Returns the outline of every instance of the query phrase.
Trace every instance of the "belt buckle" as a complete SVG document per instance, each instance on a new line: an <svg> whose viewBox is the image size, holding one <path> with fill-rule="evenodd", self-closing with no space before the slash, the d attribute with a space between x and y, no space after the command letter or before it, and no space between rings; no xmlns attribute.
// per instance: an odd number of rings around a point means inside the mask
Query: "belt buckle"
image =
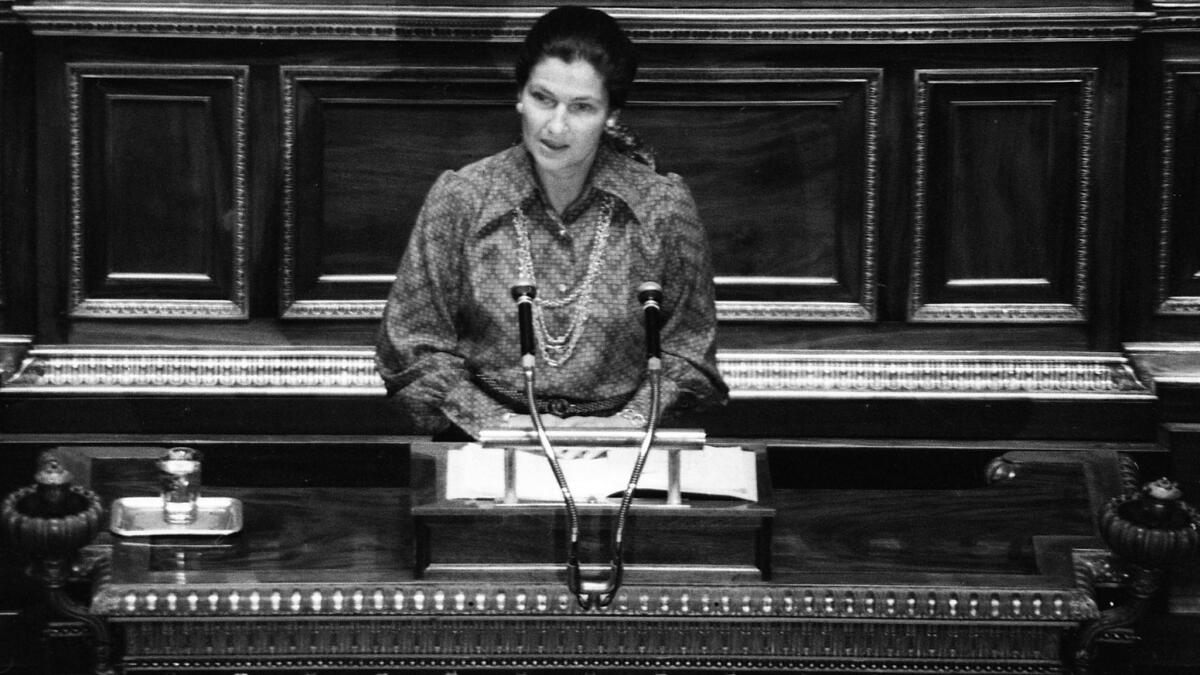
<svg viewBox="0 0 1200 675"><path fill-rule="evenodd" d="M546 400L546 405L547 411L559 417L563 417L570 411L571 407L570 403L566 399L560 398L554 398Z"/></svg>

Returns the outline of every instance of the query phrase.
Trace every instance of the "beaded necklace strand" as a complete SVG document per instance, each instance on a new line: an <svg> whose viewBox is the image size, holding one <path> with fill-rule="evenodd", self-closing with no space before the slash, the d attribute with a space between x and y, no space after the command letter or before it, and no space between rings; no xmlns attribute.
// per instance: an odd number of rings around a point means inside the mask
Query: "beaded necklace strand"
<svg viewBox="0 0 1200 675"><path fill-rule="evenodd" d="M612 221L614 207L611 199L606 196L602 198L600 221L596 229L587 269L582 282L566 295L552 300L536 297L533 304L533 315L539 350L546 364L556 367L566 362L572 355L592 310L592 298L596 281L603 263ZM520 274L538 285L532 257L532 246L528 229L529 221L523 209L518 205L513 220L518 246L518 262ZM546 309L555 310L573 306L571 317L564 331L557 335L551 334L547 326L544 314Z"/></svg>

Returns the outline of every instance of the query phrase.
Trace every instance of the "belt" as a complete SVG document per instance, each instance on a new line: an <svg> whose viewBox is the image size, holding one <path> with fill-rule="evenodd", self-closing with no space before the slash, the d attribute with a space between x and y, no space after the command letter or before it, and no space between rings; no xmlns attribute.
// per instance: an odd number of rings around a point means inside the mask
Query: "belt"
<svg viewBox="0 0 1200 675"><path fill-rule="evenodd" d="M605 416L615 414L623 410L634 395L630 393L597 400L583 400L566 397L539 398L536 403L538 414L552 414L560 417L583 416ZM471 378L482 390L494 399L521 414L530 414L524 392L520 391L486 375L475 373Z"/></svg>

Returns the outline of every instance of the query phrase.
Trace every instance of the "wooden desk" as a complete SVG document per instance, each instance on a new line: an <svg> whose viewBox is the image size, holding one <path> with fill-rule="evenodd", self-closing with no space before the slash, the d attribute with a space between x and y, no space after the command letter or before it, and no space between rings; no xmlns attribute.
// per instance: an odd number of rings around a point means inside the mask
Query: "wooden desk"
<svg viewBox="0 0 1200 675"><path fill-rule="evenodd" d="M210 488L210 493L240 498L246 507L244 531L209 541L103 537L112 555L111 576L98 583L91 608L113 626L124 671L424 669L554 670L563 669L790 671L833 673L1063 673L1071 630L1098 613L1092 583L1108 561L1092 528L1095 508L1121 489L1115 453L1009 453L1014 477L998 483L937 490L777 490L772 581L717 585L692 583L687 577L650 583L632 571L610 608L583 611L559 579L418 580L412 575L413 537L408 510L419 488Z"/></svg>

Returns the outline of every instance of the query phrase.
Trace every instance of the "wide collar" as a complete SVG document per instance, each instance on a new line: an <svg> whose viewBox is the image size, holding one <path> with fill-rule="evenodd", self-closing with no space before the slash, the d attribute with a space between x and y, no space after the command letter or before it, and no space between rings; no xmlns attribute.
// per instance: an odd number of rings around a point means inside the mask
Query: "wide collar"
<svg viewBox="0 0 1200 675"><path fill-rule="evenodd" d="M496 161L494 181L487 190L481 216L477 222L478 236L484 236L497 228L505 221L505 217L518 207L527 207L530 202L538 200L541 189L535 172L534 161L522 145L516 145L492 157ZM585 195L593 188L622 201L640 222L648 220L645 183L661 178L649 167L611 148L603 142L598 150L593 167L583 189Z"/></svg>

